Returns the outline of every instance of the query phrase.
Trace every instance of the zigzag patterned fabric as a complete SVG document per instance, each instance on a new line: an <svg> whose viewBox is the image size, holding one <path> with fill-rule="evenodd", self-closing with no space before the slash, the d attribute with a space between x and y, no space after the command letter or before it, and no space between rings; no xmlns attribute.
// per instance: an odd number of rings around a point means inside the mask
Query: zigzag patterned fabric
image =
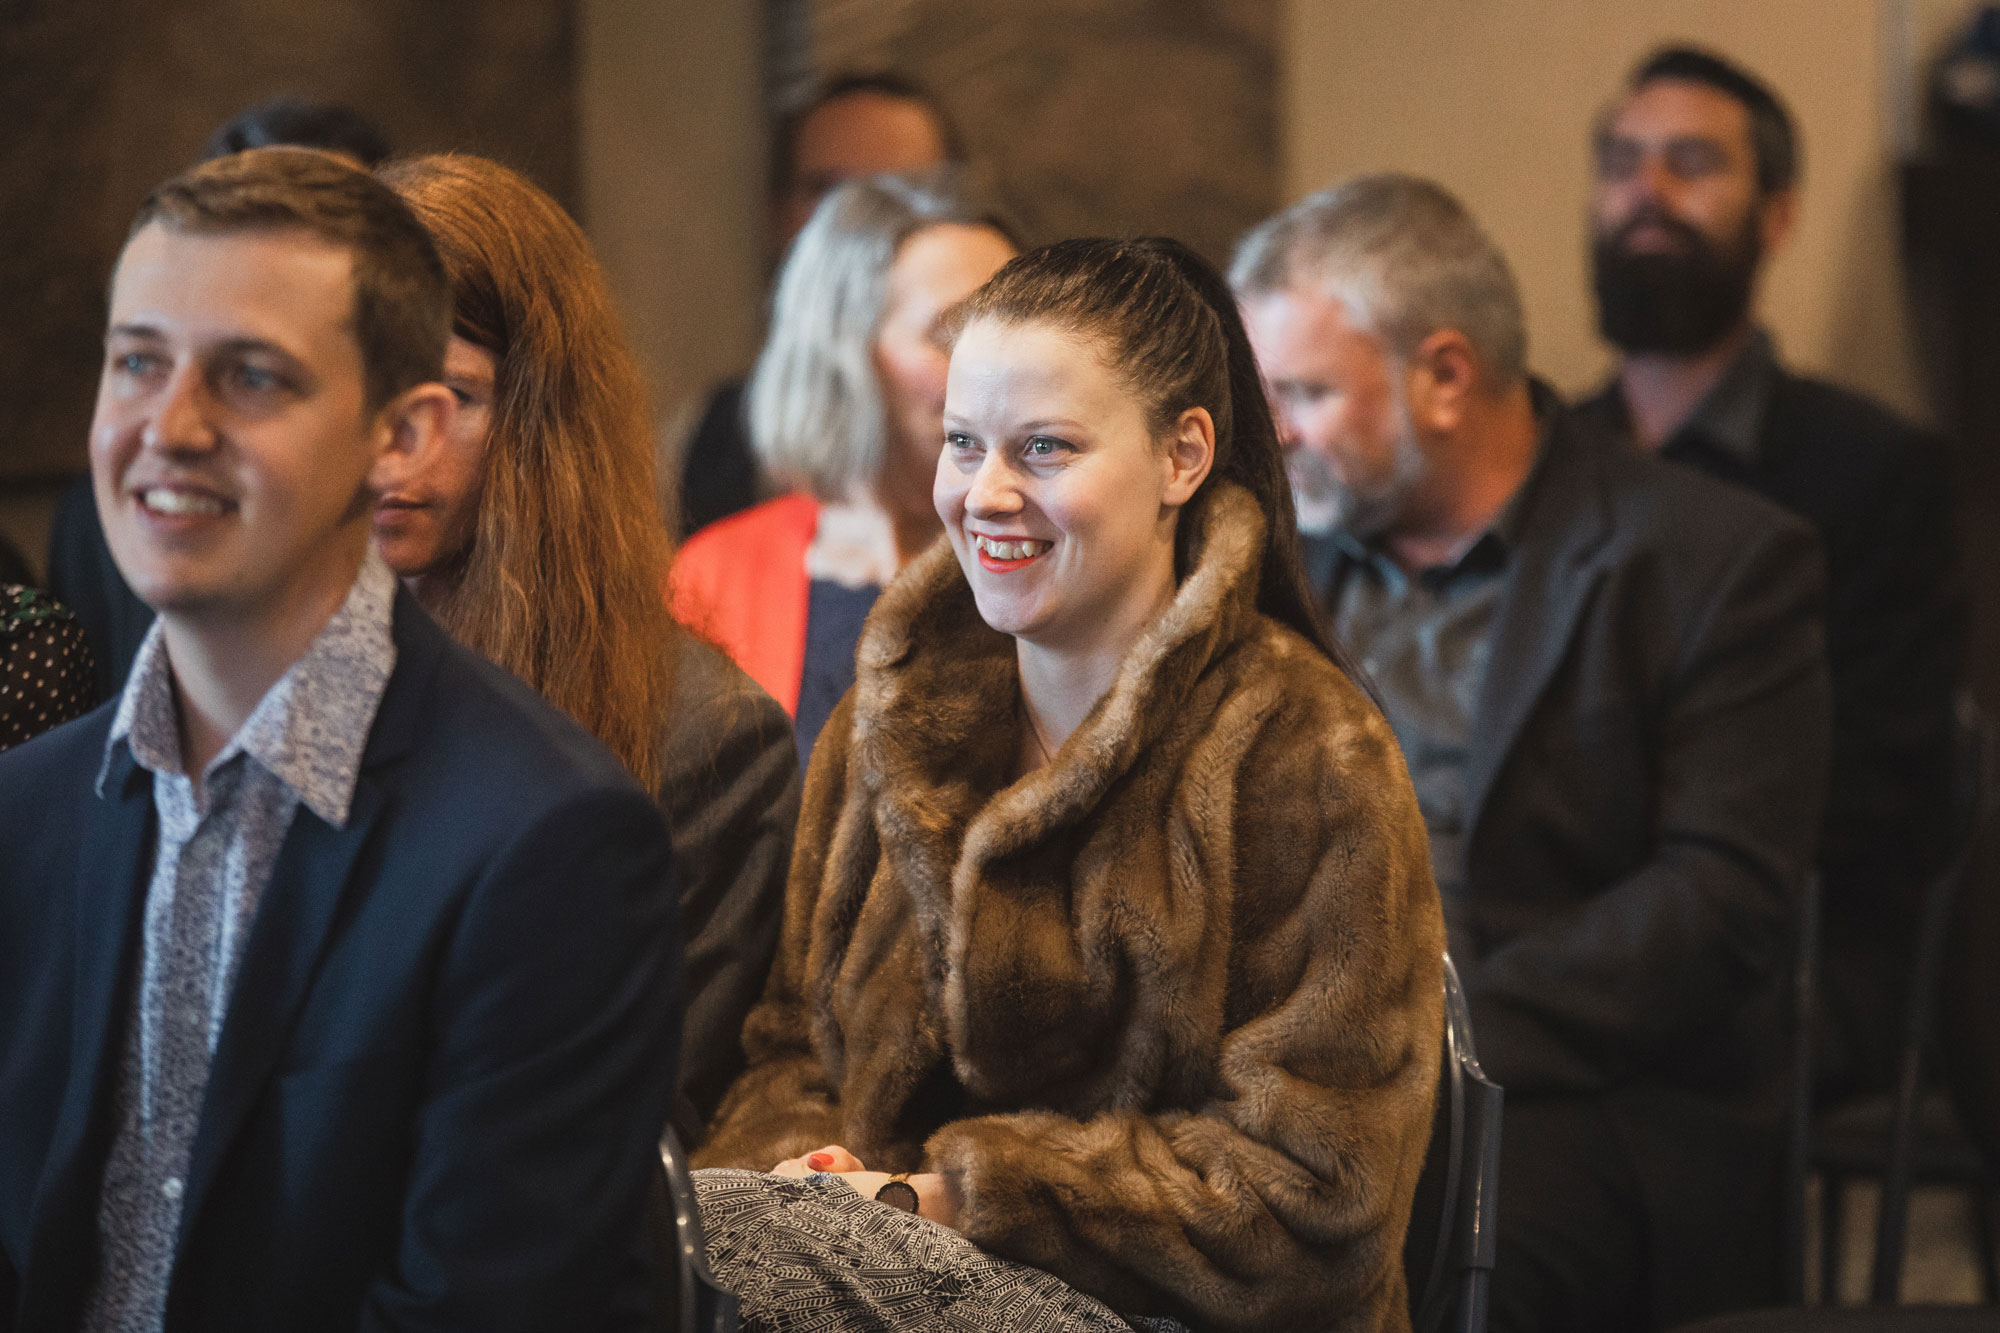
<svg viewBox="0 0 2000 1333"><path fill-rule="evenodd" d="M1183 1325L1166 1318L1124 1317L1046 1272L988 1254L949 1228L860 1196L833 1175L787 1178L734 1169L710 1169L693 1173L711 1268L719 1284L739 1296L745 1333L850 1333L886 1329L965 1333L1188 1333Z"/></svg>

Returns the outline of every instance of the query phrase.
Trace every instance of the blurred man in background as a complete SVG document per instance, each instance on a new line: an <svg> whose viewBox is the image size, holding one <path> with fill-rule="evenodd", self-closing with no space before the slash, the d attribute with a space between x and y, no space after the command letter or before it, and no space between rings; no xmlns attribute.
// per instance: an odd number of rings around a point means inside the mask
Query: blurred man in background
<svg viewBox="0 0 2000 1333"><path fill-rule="evenodd" d="M867 175L920 171L965 160L956 129L934 98L916 83L891 73L841 75L827 82L777 122L773 135L771 194L773 235L781 252L803 226L826 193L844 180Z"/></svg>
<svg viewBox="0 0 2000 1333"><path fill-rule="evenodd" d="M1762 80L1710 52L1674 46L1646 58L1597 129L1592 264L1601 332L1623 355L1613 378L1579 413L1593 432L1757 492L1815 525L1824 546L1829 584L1828 643L1835 711L1832 779L1819 859L1824 893L1826 1043L1822 1087L1831 1092L1884 1088L1893 1082L1916 906L1926 877L1949 855L1953 697L1961 665L1964 617L1944 446L1864 397L1785 370L1755 314L1758 279L1792 234L1798 207L1800 152L1792 117Z"/></svg>
<svg viewBox="0 0 2000 1333"><path fill-rule="evenodd" d="M1428 181L1395 175L1358 178L1305 200L1250 233L1231 271L1290 458L1310 574L1322 592L1338 639L1365 666L1403 749L1426 823L1452 951L1466 983L1480 1059L1507 1096L1493 1325L1523 1333L1660 1327L1774 1297L1782 1001L1793 919L1817 834L1829 741L1819 559L1810 529L1757 497L1587 437L1547 385L1529 376L1520 295L1506 261L1456 199Z"/></svg>

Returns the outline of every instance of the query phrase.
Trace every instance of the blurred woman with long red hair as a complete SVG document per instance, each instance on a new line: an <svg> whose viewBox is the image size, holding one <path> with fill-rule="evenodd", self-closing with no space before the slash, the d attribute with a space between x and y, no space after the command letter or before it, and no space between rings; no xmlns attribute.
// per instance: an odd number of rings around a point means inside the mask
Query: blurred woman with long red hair
<svg viewBox="0 0 2000 1333"><path fill-rule="evenodd" d="M672 830L682 893L688 988L677 1127L691 1139L742 1065L739 1030L769 971L798 800L797 767L786 713L728 659L675 624L662 599L673 547L660 513L645 389L601 269L578 225L546 193L509 168L476 156L438 155L391 163L378 174L406 200L433 235L454 287L454 323L445 375L461 406L444 445L408 463L379 499L374 528L385 558L454 637L510 670L596 735L659 800Z"/></svg>

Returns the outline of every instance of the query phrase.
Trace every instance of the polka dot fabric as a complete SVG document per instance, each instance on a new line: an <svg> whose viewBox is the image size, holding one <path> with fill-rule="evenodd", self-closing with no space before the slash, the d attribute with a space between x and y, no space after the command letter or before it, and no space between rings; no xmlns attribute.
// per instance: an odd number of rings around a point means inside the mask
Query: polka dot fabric
<svg viewBox="0 0 2000 1333"><path fill-rule="evenodd" d="M43 593L17 585L0 584L0 751L6 750L89 710L92 700L93 661L81 630L67 610Z"/></svg>

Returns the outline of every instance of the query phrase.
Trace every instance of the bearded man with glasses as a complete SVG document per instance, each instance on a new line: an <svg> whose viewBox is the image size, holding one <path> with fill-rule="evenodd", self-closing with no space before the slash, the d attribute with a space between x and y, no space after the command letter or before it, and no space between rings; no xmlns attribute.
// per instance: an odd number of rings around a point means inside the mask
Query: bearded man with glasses
<svg viewBox="0 0 2000 1333"><path fill-rule="evenodd" d="M1902 985L1921 886L1947 851L1953 698L1963 652L1964 618L1946 454L1941 443L1863 396L1787 370L1756 314L1758 280L1792 235L1800 204L1800 148L1792 116L1763 80L1709 51L1671 46L1643 60L1596 129L1591 258L1600 332L1622 355L1612 379L1578 411L1588 430L1758 492L1816 527L1826 555L1828 654L1834 693L1834 760L1818 861L1826 897L1822 1092L1833 1095L1883 1088L1894 1081Z"/></svg>

